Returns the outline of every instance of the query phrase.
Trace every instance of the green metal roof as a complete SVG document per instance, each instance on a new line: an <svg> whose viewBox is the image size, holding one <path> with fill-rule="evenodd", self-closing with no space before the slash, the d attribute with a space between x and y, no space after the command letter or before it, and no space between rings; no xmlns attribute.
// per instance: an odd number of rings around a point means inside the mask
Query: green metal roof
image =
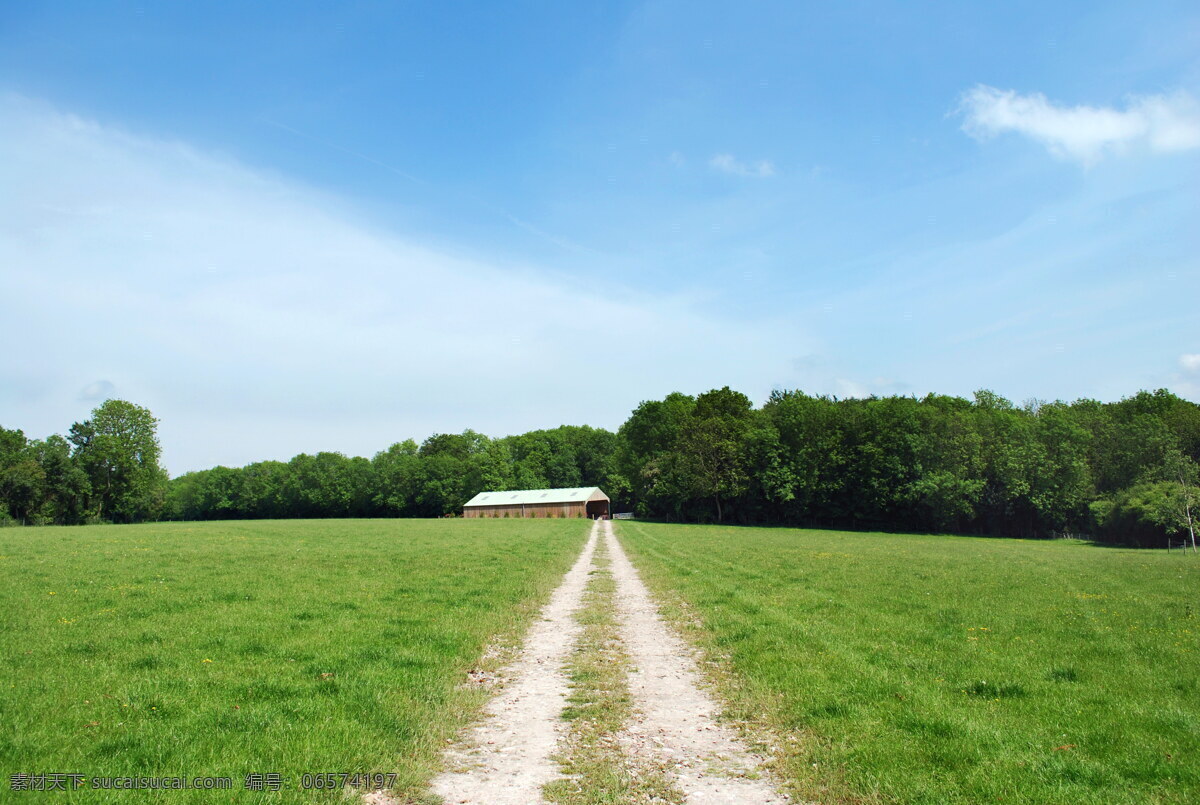
<svg viewBox="0 0 1200 805"><path fill-rule="evenodd" d="M582 502L594 499L609 499L598 487L582 487L580 488L567 488L528 490L494 491L481 492L466 503L465 507L479 506L516 505L522 504L529 505L555 503Z"/></svg>

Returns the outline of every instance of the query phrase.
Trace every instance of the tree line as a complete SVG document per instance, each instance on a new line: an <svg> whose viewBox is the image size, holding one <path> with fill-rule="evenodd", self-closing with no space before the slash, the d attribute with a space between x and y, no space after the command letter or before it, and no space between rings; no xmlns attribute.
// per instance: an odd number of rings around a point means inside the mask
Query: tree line
<svg viewBox="0 0 1200 805"><path fill-rule="evenodd" d="M434 517L458 514L466 501L480 490L599 486L611 496L615 509L659 519L866 529L934 531L1020 537L1091 536L1108 542L1157 546L1192 535L1200 468L1200 407L1165 390L1138 393L1115 403L1030 401L1020 407L990 391L978 391L972 400L942 395L845 399L778 390L760 407L728 387L693 396L676 393L640 404L616 433L591 427L565 426L494 439L470 430L395 443L370 459L326 452L232 468L219 466L169 479L158 463L157 422L148 411L125 401L109 400L63 436L28 441L20 431L0 430L0 520L40 523L312 517Z"/></svg>
<svg viewBox="0 0 1200 805"><path fill-rule="evenodd" d="M160 447L156 434L158 421L147 409L122 400L108 400L96 408L89 419L72 424L67 437L55 434L43 440L27 439L22 431L0 428L0 525L16 522L35 524L74 524L96 522L136 522L160 517L165 508L169 481L159 463Z"/></svg>
<svg viewBox="0 0 1200 805"><path fill-rule="evenodd" d="M489 490L602 486L614 475L617 436L609 431L583 426L565 426L496 439L468 430L460 434L435 434L418 445L412 439L396 443L369 459L329 452L297 455L288 462L262 461L239 469L220 467L184 475L171 481L166 510L167 517L190 520L307 517L438 517L461 513L463 504L480 491Z"/></svg>
<svg viewBox="0 0 1200 805"><path fill-rule="evenodd" d="M1032 401L1020 407L990 391L978 391L972 400L947 396L840 399L779 390L758 410L741 394L726 388L692 397L680 394L641 404L620 430L618 473L639 513L671 519L702 519L859 529L932 531L1022 537L1085 535L1127 544L1158 545L1189 531L1194 510L1200 443L1200 407L1165 390L1142 392L1116 403Z"/></svg>

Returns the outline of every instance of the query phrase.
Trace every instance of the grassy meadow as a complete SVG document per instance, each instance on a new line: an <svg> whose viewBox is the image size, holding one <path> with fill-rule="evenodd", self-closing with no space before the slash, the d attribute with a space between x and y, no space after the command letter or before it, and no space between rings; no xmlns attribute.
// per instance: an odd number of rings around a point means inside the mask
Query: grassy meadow
<svg viewBox="0 0 1200 805"><path fill-rule="evenodd" d="M0 661L6 673L0 689L0 789L8 793L11 773L77 772L90 776L231 775L233 792L166 792L161 802L342 801L343 791L300 793L300 774L316 772L396 772L398 792L418 798L444 744L479 705L486 693L461 684L492 638L516 635L557 584L581 548L590 522L582 520L455 520L271 521L0 529ZM91 803L155 801L154 793L79 790L65 800ZM248 794L242 786L248 773L280 773L291 779L279 791Z"/></svg>
<svg viewBox="0 0 1200 805"><path fill-rule="evenodd" d="M1190 554L1109 548L1080 543L619 522L617 531L646 580L667 603L667 612L707 653L733 717L781 738L779 771L795 794L824 803L1190 803L1200 799L1200 560Z"/></svg>

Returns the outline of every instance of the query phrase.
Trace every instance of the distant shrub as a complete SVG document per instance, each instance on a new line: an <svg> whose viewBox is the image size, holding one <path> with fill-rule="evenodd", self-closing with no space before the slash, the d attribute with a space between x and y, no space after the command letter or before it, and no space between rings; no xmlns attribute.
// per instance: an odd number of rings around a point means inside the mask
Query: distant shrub
<svg viewBox="0 0 1200 805"><path fill-rule="evenodd" d="M1111 496L1094 501L1089 508L1096 527L1097 538L1103 542L1144 547L1165 547L1169 538L1179 531L1178 525L1171 522L1170 514L1175 508L1182 491L1180 484L1170 481L1137 484Z"/></svg>

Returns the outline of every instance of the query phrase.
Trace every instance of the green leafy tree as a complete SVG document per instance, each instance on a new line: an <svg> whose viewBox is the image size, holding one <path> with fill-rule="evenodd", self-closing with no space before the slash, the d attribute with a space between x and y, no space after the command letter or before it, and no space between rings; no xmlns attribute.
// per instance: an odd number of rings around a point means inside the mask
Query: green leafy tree
<svg viewBox="0 0 1200 805"><path fill-rule="evenodd" d="M466 488L466 476L467 462L449 454L439 454L423 458L420 463L422 474L421 483L415 501L415 515L427 517L439 517L460 512L464 503L469 499Z"/></svg>
<svg viewBox="0 0 1200 805"><path fill-rule="evenodd" d="M1084 530L1087 519L1087 507L1095 493L1088 457L1091 450L1091 433L1077 421L1069 406L1059 402L1030 407L1035 420L1035 431L1043 450L1037 460L1031 462L1031 499L1039 517L1039 525L1045 532L1056 533Z"/></svg>
<svg viewBox="0 0 1200 805"><path fill-rule="evenodd" d="M689 497L711 500L714 505L717 522L724 520L724 504L744 494L749 486L749 463L744 440L752 419L752 404L746 396L727 387L698 395L689 419L684 422L678 437L678 449L668 466L676 477L679 489L688 493Z"/></svg>
<svg viewBox="0 0 1200 805"><path fill-rule="evenodd" d="M677 518L682 517L682 508L687 497L687 490L680 486L678 475L671 466L683 428L690 418L696 402L693 397L676 392L669 394L663 401L642 401L620 429L617 463L619 474L628 481L635 510L640 515L655 514L659 515L672 514Z"/></svg>
<svg viewBox="0 0 1200 805"><path fill-rule="evenodd" d="M35 524L40 521L38 516L45 493L46 483L45 473L29 450L25 448L12 463L0 470L0 498L6 502L8 510L12 517L22 522Z"/></svg>
<svg viewBox="0 0 1200 805"><path fill-rule="evenodd" d="M762 409L778 436L778 482L773 491L780 520L800 524L814 524L832 521L845 476L844 471L848 458L845 428L847 424L837 403L829 397L813 397L798 391L776 390Z"/></svg>
<svg viewBox="0 0 1200 805"><path fill-rule="evenodd" d="M1200 480L1200 465L1189 457L1178 451L1173 451L1165 460L1163 470L1169 489L1154 512L1154 519L1170 534L1185 533L1189 539L1193 552L1197 551L1195 520L1200 506L1200 489L1196 486Z"/></svg>
<svg viewBox="0 0 1200 805"><path fill-rule="evenodd" d="M373 503L382 514L393 516L412 516L423 478L417 444L410 439L391 445L387 450L377 453L373 459L375 485L372 497Z"/></svg>
<svg viewBox="0 0 1200 805"><path fill-rule="evenodd" d="M59 524L75 524L83 521L91 488L86 474L76 461L71 458L71 444L60 435L55 434L42 441L31 441L28 449L41 469L44 479L43 494L40 506L41 519Z"/></svg>
<svg viewBox="0 0 1200 805"><path fill-rule="evenodd" d="M199 520L208 519L208 513L205 508L204 495L205 478L208 471L188 472L171 480L166 498L165 514L168 519L183 520Z"/></svg>
<svg viewBox="0 0 1200 805"><path fill-rule="evenodd" d="M929 395L923 402L920 411L925 422L916 440L919 474L909 485L910 500L915 507L914 514L922 526L936 530L963 530L974 521L985 483L983 476L984 462L981 437L970 404L960 398Z"/></svg>
<svg viewBox="0 0 1200 805"><path fill-rule="evenodd" d="M977 528L985 533L1033 536L1036 530L1036 513L1031 499L1030 468L1044 452L1035 435L1032 418L1008 400L988 390L976 391L974 416L977 431L980 435L983 458L983 485L977 505Z"/></svg>
<svg viewBox="0 0 1200 805"><path fill-rule="evenodd" d="M148 409L123 400L112 399L106 401L92 411L90 419L72 425L69 438L74 447L74 457L88 478L92 493L92 509L98 518L127 522L153 517L161 511L166 476L159 464L160 449L157 437L157 420Z"/></svg>
<svg viewBox="0 0 1200 805"><path fill-rule="evenodd" d="M356 491L352 460L340 453L323 451L315 455L301 454L293 458L289 463L288 490L290 498L296 507L294 516L321 518L352 516L356 499L361 496Z"/></svg>
<svg viewBox="0 0 1200 805"><path fill-rule="evenodd" d="M248 465L241 470L240 509L246 518L284 518L292 516L288 508L287 491L287 477L290 469L285 462L275 461L263 461Z"/></svg>
<svg viewBox="0 0 1200 805"><path fill-rule="evenodd" d="M1191 540L1195 531L1188 533L1189 515L1194 519L1196 508L1195 491L1175 481L1143 482L1109 497L1098 499L1089 505L1095 520L1098 538L1106 542L1147 547L1162 547L1182 533Z"/></svg>
<svg viewBox="0 0 1200 805"><path fill-rule="evenodd" d="M29 454L28 442L22 430L17 429L11 430L0 427L0 503L6 508L3 513L24 524L34 512L43 493L44 474Z"/></svg>
<svg viewBox="0 0 1200 805"><path fill-rule="evenodd" d="M480 451L471 455L468 459L468 475L465 493L470 497L482 491L508 489L511 482L513 460L508 444L501 440L489 440Z"/></svg>

